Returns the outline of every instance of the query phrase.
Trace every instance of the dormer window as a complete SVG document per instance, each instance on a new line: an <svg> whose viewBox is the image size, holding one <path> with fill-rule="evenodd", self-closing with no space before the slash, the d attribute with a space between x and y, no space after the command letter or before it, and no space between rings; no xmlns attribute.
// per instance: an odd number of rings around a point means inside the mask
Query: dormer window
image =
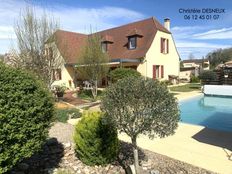
<svg viewBox="0 0 232 174"><path fill-rule="evenodd" d="M106 42L102 42L101 45L102 52L104 53L108 51L107 43Z"/></svg>
<svg viewBox="0 0 232 174"><path fill-rule="evenodd" d="M136 37L129 37L128 39L129 45L129 49L136 49L137 45L137 41Z"/></svg>
<svg viewBox="0 0 232 174"><path fill-rule="evenodd" d="M127 35L128 39L128 49L132 50L137 48L138 45L137 40L138 38L142 38L143 36L142 32L141 31L141 30L135 28L131 30L127 33L126 37Z"/></svg>
<svg viewBox="0 0 232 174"><path fill-rule="evenodd" d="M106 35L103 36L101 40L101 48L103 53L108 52L110 44L113 44L113 38L110 36L106 34Z"/></svg>

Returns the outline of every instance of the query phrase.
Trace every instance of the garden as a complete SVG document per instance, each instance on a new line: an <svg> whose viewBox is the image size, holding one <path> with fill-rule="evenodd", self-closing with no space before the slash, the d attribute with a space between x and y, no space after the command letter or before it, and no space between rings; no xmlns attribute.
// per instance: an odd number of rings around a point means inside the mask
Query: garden
<svg viewBox="0 0 232 174"><path fill-rule="evenodd" d="M179 111L175 98L168 91L167 86L157 81L140 77L125 77L111 85L104 91L101 97L101 111L94 111L89 108L84 111L62 102L55 105L52 96L35 76L25 71L8 67L0 63L1 90L0 107L1 124L0 129L0 143L1 147L0 152L0 173L4 173L8 172L15 173L57 173L61 174L72 173L132 173L132 171L138 173L153 173L157 172L164 173L171 171L174 173L182 172L191 170L196 173L205 173L205 170L190 165L155 153L138 147L136 141L138 134L145 134L152 138L154 136L165 137L174 134L179 118ZM127 143L118 139L118 135L121 131L125 133L131 138L131 143ZM79 119L78 123L74 125L67 123L71 119ZM163 112L166 110L170 112Z"/></svg>

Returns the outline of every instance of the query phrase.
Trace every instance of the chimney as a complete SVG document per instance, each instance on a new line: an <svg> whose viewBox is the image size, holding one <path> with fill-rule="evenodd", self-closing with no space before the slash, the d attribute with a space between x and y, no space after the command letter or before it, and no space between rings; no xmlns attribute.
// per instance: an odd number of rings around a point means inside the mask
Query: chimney
<svg viewBox="0 0 232 174"><path fill-rule="evenodd" d="M164 26L169 32L170 30L170 19L169 18L165 18L164 21Z"/></svg>

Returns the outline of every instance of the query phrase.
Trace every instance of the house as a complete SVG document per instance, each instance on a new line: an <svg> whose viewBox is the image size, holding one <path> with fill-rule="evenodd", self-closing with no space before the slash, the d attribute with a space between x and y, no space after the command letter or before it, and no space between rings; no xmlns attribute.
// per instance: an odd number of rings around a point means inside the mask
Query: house
<svg viewBox="0 0 232 174"><path fill-rule="evenodd" d="M183 60L182 63L184 68L194 67L200 71L203 70L209 70L210 68L210 64L209 59L190 59L188 60Z"/></svg>
<svg viewBox="0 0 232 174"><path fill-rule="evenodd" d="M170 76L179 76L179 56L174 40L170 31L170 19L164 19L164 26L159 23L153 16L151 18L117 27L98 32L101 38L101 42L103 51L107 52L110 58L109 66L112 69L119 67L123 67L134 68L144 76L147 77L160 80L168 80ZM68 31L59 30L55 32L57 42L47 44L47 53L53 55L52 51L58 51L57 55L65 61L59 69L54 70L54 78L56 79L55 84L63 84L70 88L74 87L75 80L80 78L79 77L75 67L78 61L78 59L89 35L82 34Z"/></svg>
<svg viewBox="0 0 232 174"><path fill-rule="evenodd" d="M210 63L208 59L190 59L188 60L184 60L180 63L182 63L182 67L180 69L180 73L179 78L183 80L190 81L190 77L193 76L199 76L200 73L204 70L209 70L210 66Z"/></svg>

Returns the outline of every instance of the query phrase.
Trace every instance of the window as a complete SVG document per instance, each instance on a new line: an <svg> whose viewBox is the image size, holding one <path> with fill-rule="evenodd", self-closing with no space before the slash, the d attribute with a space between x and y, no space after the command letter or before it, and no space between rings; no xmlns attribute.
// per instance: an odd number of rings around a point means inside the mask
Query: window
<svg viewBox="0 0 232 174"><path fill-rule="evenodd" d="M161 53L168 54L169 52L169 40L165 38L161 38L161 45L160 43L161 47Z"/></svg>
<svg viewBox="0 0 232 174"><path fill-rule="evenodd" d="M53 80L62 80L61 71L61 69L54 69L53 72Z"/></svg>
<svg viewBox="0 0 232 174"><path fill-rule="evenodd" d="M153 79L164 78L164 66L162 65L153 65Z"/></svg>
<svg viewBox="0 0 232 174"><path fill-rule="evenodd" d="M107 43L106 42L102 42L101 45L102 52L104 53L108 51Z"/></svg>
<svg viewBox="0 0 232 174"><path fill-rule="evenodd" d="M136 41L137 41L136 37L130 37L128 38L129 42L129 49L136 49L137 44Z"/></svg>

